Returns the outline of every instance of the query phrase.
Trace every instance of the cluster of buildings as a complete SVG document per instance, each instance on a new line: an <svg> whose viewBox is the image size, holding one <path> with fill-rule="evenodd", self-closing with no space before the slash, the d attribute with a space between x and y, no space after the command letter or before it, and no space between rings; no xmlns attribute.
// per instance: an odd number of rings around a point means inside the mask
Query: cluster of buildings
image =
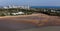
<svg viewBox="0 0 60 31"><path fill-rule="evenodd" d="M13 8L17 8L28 9L31 7L29 6L21 6L9 5L10 6L5 6L2 8L6 9Z"/></svg>
<svg viewBox="0 0 60 31"><path fill-rule="evenodd" d="M30 9L30 8L29 4L28 6L18 6L14 5L11 5L2 7L4 9L10 9L15 8L26 9ZM16 15L24 15L25 13L21 11L17 12L13 13L15 12L12 13L3 13L6 15L11 15L9 14Z"/></svg>

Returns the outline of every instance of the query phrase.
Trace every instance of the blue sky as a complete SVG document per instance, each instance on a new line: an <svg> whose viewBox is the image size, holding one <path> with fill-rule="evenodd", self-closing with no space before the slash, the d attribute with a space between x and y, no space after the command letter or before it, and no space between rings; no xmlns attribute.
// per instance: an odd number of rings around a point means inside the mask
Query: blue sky
<svg viewBox="0 0 60 31"><path fill-rule="evenodd" d="M36 6L60 6L60 0L0 0L0 6L12 5L25 5Z"/></svg>

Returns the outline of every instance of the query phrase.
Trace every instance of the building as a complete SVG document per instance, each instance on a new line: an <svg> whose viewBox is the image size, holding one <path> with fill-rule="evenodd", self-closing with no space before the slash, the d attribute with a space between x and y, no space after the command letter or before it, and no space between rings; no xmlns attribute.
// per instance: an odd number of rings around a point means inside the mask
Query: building
<svg viewBox="0 0 60 31"><path fill-rule="evenodd" d="M17 8L28 9L31 7L27 6L20 6L11 5L3 7L5 9L13 8Z"/></svg>
<svg viewBox="0 0 60 31"><path fill-rule="evenodd" d="M11 13L14 15L22 15L26 13L23 12L19 12L15 13Z"/></svg>
<svg viewBox="0 0 60 31"><path fill-rule="evenodd" d="M5 7L2 8L7 9L9 8L5 6Z"/></svg>

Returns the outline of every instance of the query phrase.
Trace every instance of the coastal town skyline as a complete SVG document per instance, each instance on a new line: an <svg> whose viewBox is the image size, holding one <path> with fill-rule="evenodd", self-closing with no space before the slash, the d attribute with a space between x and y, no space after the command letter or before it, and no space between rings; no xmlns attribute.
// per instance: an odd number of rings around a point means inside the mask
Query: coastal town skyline
<svg viewBox="0 0 60 31"><path fill-rule="evenodd" d="M4 6L13 5L25 5L36 6L60 6L60 0L0 0L0 6Z"/></svg>

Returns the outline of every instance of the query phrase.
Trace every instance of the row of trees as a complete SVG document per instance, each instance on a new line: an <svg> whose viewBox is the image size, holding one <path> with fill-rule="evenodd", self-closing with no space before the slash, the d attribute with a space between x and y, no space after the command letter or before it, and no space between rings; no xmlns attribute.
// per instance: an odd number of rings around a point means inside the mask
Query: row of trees
<svg viewBox="0 0 60 31"><path fill-rule="evenodd" d="M52 9L43 8L39 8L29 9L31 10L25 9L16 8L13 8L9 9L0 9L0 16L12 16L11 12L12 13L16 13L21 11L25 13L25 15L27 15L35 13L43 13L48 15L59 16L60 16L60 10L55 10L54 8L53 12L51 11Z"/></svg>
<svg viewBox="0 0 60 31"><path fill-rule="evenodd" d="M13 13L14 13L21 12L19 11L26 13L23 15L28 15L33 13L33 10L24 9L16 8L13 8L9 9L0 9L0 16L13 16L12 12Z"/></svg>
<svg viewBox="0 0 60 31"><path fill-rule="evenodd" d="M53 16L60 16L60 9L57 8L57 10L55 9L43 8L36 8L39 13L42 13Z"/></svg>

